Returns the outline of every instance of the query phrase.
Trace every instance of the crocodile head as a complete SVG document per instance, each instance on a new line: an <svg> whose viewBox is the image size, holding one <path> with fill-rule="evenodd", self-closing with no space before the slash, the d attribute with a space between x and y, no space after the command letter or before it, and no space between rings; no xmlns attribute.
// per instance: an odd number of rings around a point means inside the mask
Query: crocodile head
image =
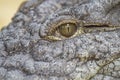
<svg viewBox="0 0 120 80"><path fill-rule="evenodd" d="M82 0L31 0L24 3L13 18L11 23L0 32L0 80L119 80L120 78L120 30L118 29L113 30L109 30L110 27L105 25L98 25L100 24L95 25L95 23L99 23L106 24L110 23L114 26L120 24L120 9L119 3L120 5L120 0ZM92 33L84 32L87 28L82 27L87 24L89 29L93 31ZM68 29L74 30L70 36L68 33L70 32L63 31ZM109 31L101 31L102 27L107 27ZM94 29L99 26L99 31ZM62 29L58 27L64 26ZM66 33L68 36L66 38ZM71 28L72 25L72 29Z"/></svg>

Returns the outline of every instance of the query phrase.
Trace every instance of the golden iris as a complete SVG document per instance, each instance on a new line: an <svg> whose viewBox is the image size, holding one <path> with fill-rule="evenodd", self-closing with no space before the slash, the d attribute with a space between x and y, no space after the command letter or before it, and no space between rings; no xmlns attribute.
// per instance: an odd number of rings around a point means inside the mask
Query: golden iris
<svg viewBox="0 0 120 80"><path fill-rule="evenodd" d="M58 30L61 35L65 37L70 37L75 34L76 30L77 32L77 28L76 24L72 23L65 23L67 24L63 24L58 27Z"/></svg>

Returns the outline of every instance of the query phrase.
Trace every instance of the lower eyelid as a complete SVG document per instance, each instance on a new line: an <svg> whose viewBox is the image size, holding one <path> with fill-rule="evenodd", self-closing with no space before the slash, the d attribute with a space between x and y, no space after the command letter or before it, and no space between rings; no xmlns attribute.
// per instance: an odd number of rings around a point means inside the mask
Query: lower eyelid
<svg viewBox="0 0 120 80"><path fill-rule="evenodd" d="M43 38L49 41L56 41L63 40L61 38L54 36L45 36L47 37Z"/></svg>

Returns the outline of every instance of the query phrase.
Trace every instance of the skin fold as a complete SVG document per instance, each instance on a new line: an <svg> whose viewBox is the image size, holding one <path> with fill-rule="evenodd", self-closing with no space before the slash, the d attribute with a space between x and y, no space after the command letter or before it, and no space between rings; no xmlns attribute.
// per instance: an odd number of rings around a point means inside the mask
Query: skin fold
<svg viewBox="0 0 120 80"><path fill-rule="evenodd" d="M120 22L120 0L30 0L23 3L13 18L11 23L6 27L1 30L0 35L0 80L120 80L120 28L119 30ZM56 28L64 23L76 23L79 28L78 32L71 37L66 38L59 34L57 34Z"/></svg>

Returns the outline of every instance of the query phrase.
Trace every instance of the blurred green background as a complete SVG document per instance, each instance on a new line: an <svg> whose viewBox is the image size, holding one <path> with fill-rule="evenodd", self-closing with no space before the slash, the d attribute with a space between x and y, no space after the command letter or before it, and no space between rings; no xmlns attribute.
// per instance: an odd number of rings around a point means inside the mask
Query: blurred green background
<svg viewBox="0 0 120 80"><path fill-rule="evenodd" d="M0 0L0 29L4 26L6 26L10 23L11 19L14 15L22 2L27 1L25 0Z"/></svg>

